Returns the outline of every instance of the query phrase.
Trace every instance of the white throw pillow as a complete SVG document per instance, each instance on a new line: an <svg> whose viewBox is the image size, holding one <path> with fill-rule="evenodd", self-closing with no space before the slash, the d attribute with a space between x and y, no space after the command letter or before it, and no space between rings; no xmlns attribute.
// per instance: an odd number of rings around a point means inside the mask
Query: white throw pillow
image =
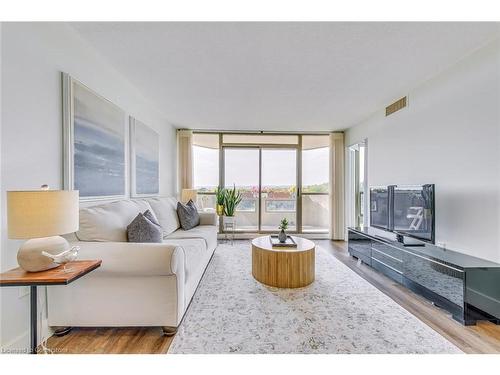
<svg viewBox="0 0 500 375"><path fill-rule="evenodd" d="M153 210L164 232L164 236L168 235L180 228L180 224L176 209L177 209L177 199L173 198L159 197L157 198L151 198L147 199Z"/></svg>
<svg viewBox="0 0 500 375"><path fill-rule="evenodd" d="M94 241L127 242L127 227L130 223L139 213L143 213L147 209L151 209L149 203L143 200L123 200L94 206L80 209L80 226L76 234L80 241Z"/></svg>

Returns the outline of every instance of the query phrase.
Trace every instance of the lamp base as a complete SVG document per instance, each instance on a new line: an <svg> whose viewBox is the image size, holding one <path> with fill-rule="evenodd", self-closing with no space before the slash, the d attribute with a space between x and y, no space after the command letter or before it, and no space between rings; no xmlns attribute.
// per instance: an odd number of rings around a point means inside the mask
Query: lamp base
<svg viewBox="0 0 500 375"><path fill-rule="evenodd" d="M17 260L20 267L26 271L33 272L43 271L57 267L60 264L54 263L53 259L41 254L43 250L51 254L57 254L70 248L70 246L67 240L60 236L53 236L49 237L31 239L25 242L19 249L17 256Z"/></svg>

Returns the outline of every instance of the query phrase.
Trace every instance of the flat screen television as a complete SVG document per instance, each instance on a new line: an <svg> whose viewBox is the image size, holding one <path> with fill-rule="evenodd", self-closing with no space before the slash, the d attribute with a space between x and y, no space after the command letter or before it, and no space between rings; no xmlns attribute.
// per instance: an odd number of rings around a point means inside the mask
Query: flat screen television
<svg viewBox="0 0 500 375"><path fill-rule="evenodd" d="M391 187L370 187L370 226L386 230L391 230L389 219L390 213L390 193Z"/></svg>
<svg viewBox="0 0 500 375"><path fill-rule="evenodd" d="M403 186L395 186L392 195L392 209L390 212L392 226L391 230L399 234L412 237L427 242L434 243L435 239L435 201L434 203L435 189L434 184L425 184L427 185Z"/></svg>

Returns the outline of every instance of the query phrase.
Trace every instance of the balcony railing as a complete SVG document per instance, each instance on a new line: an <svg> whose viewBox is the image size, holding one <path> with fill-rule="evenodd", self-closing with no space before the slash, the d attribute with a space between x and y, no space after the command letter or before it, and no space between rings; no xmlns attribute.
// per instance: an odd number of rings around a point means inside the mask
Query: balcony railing
<svg viewBox="0 0 500 375"><path fill-rule="evenodd" d="M281 220L284 217L288 218L290 230L296 231L297 212L297 203L295 199L281 199L262 197L261 231L276 231ZM302 231L307 232L324 233L328 232L329 226L329 218L328 195L302 195ZM250 231L254 232L258 230L259 221L258 204L258 198L244 198L241 202L236 210L236 229L240 231ZM198 194L198 199L197 204L199 209L205 211L215 211L215 195L211 194Z"/></svg>

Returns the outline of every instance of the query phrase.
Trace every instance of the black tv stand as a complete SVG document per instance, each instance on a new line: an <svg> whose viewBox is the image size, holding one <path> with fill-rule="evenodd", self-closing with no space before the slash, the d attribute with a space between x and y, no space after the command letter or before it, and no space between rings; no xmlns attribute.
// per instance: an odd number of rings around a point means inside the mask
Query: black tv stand
<svg viewBox="0 0 500 375"><path fill-rule="evenodd" d="M438 306L450 312L454 319L465 325L474 325L477 320L487 320L500 325L500 268L499 264L451 250L447 250L431 244L425 243L415 247L384 236L384 231L368 227L362 228L348 228L348 250L351 255L413 291L425 297Z"/></svg>
<svg viewBox="0 0 500 375"><path fill-rule="evenodd" d="M408 240L403 234L399 233L396 234L397 238L397 241L406 247L423 247L426 245L423 242L414 240L410 240L410 242L408 242Z"/></svg>
<svg viewBox="0 0 500 375"><path fill-rule="evenodd" d="M419 243L403 243L403 246L406 247L425 247L425 244Z"/></svg>

